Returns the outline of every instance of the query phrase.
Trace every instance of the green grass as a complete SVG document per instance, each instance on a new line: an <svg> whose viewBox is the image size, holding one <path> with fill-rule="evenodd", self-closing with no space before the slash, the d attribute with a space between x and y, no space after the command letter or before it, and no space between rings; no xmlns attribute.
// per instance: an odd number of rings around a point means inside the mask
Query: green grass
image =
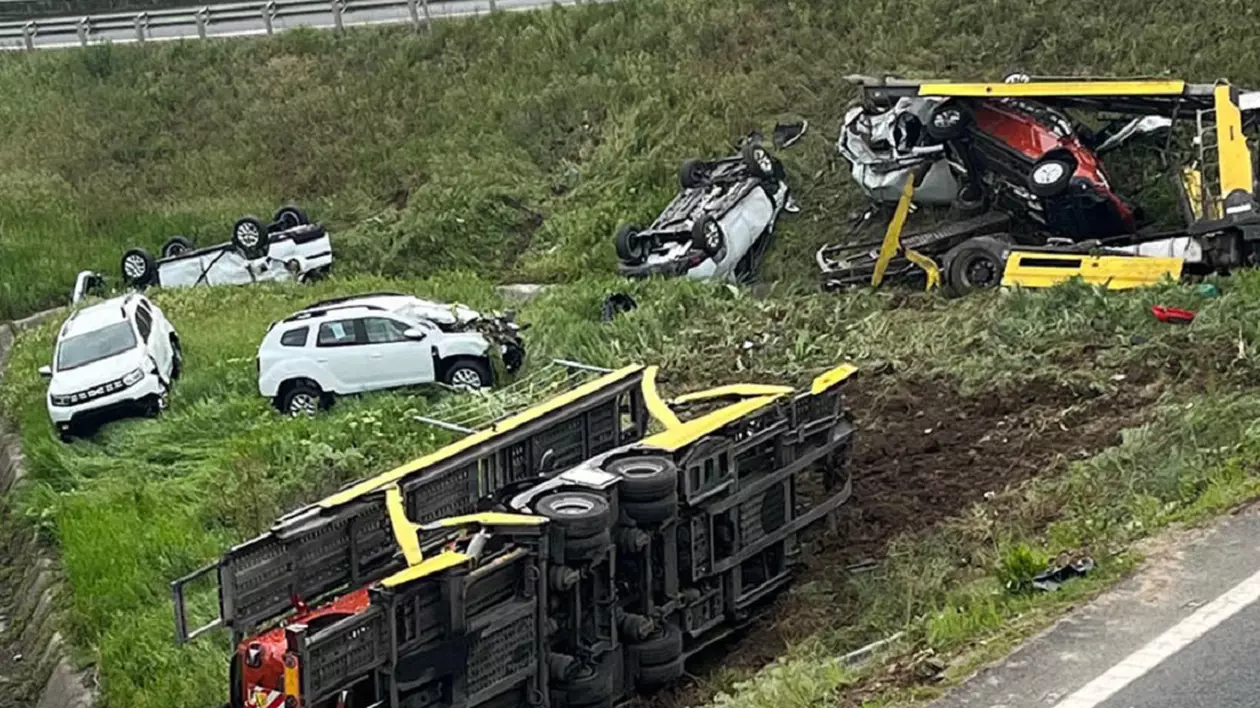
<svg viewBox="0 0 1260 708"><path fill-rule="evenodd" d="M455 404L432 394L383 394L348 400L314 421L282 420L255 392L252 357L267 323L318 297L390 287L497 308L492 282L534 280L561 284L519 311L535 361L557 355L610 366L637 359L662 365L672 391L738 380L798 382L842 360L861 364L863 401L934 381L963 398L1050 381L1103 398L1136 384L1168 390L1158 417L1115 450L999 495L925 535L900 539L879 571L852 579L824 578L796 592L817 594L819 606L844 609L762 675L731 669L711 679L721 706L815 705L873 679L827 658L898 630L907 632L898 651L957 657L951 677L1132 566L1127 543L1173 521L1193 520L1255 493L1257 393L1260 275L1223 279L1217 300L1171 285L1121 296L1074 285L1039 294L987 295L958 302L906 293L817 294L811 257L819 245L842 237L847 213L861 203L832 144L850 91L840 78L851 71L994 78L1016 67L1037 73L1160 74L1260 85L1260 65L1234 9L1203 6L1187 24L1182 9L1121 0L1102 11L1081 0L1042 6L1009 0L970 5L934 0L887 5L813 0L638 0L439 24L427 35L390 27L335 33L298 31L268 38L0 55L0 196L0 320L63 302L78 269L117 271L121 251L136 244L152 249L177 232L206 244L223 240L233 219L296 200L333 229L339 276L309 289L283 286L155 293L184 338L188 366L168 416L108 426L95 441L65 446L52 440L35 371L49 356L55 322L21 335L0 392L0 409L20 421L31 475L19 508L58 545L70 588L68 636L99 667L106 708L217 707L224 693L227 651L219 639L174 646L167 583L259 530L297 503L435 448L451 438L410 420ZM805 211L784 221L764 274L765 292L686 282L627 283L614 278L611 235L619 223L650 220L673 192L677 166L685 157L726 154L734 137L796 115L809 118L814 129L783 157ZM1011 592L1042 558L1083 547L1100 561L1099 573L1053 597ZM641 306L611 323L599 322L599 303L613 289L631 293ZM1148 312L1154 302L1199 310L1191 327L1160 325ZM923 689L896 686L881 699L896 702Z"/></svg>

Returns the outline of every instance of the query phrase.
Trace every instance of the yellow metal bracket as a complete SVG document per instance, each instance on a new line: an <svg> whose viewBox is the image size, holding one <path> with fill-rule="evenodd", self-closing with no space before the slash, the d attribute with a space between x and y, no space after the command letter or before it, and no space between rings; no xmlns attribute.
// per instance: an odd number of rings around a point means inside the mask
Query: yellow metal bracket
<svg viewBox="0 0 1260 708"><path fill-rule="evenodd" d="M678 396L670 401L670 405L684 405L700 401L731 397L742 398L781 394L790 394L795 390L788 386L760 384L731 384Z"/></svg>
<svg viewBox="0 0 1260 708"><path fill-rule="evenodd" d="M1216 127L1219 157L1219 173L1221 189L1220 197L1223 198L1240 189L1248 194L1253 194L1253 179L1251 155L1242 130L1241 111L1233 100L1232 87L1226 84L1218 84L1214 89L1214 102L1216 117Z"/></svg>
<svg viewBox="0 0 1260 708"><path fill-rule="evenodd" d="M424 561L418 535L420 527L412 522L407 518L401 490L397 484L386 489L386 504L394 537L397 544L402 551L405 559L409 566L416 566Z"/></svg>
<svg viewBox="0 0 1260 708"><path fill-rule="evenodd" d="M1103 286L1109 290L1123 290L1154 285L1167 279L1178 280L1182 273L1183 259L1132 255L1098 255L1013 251L1009 255L1001 285L1005 287L1047 288L1079 276L1086 283Z"/></svg>
<svg viewBox="0 0 1260 708"><path fill-rule="evenodd" d="M668 429L675 428L683 424L674 412L665 402L660 395L656 385L657 374L660 366L648 366L644 371L641 386L645 404L650 415Z"/></svg>
<svg viewBox="0 0 1260 708"><path fill-rule="evenodd" d="M810 392L816 395L824 392L834 386L847 379L857 372L857 367L851 364L846 363L833 368L816 377L811 384Z"/></svg>
<svg viewBox="0 0 1260 708"><path fill-rule="evenodd" d="M454 551L446 551L388 577L381 581L381 585L387 588L392 588L407 584L442 571L462 565L470 561L470 557L462 553Z"/></svg>
<svg viewBox="0 0 1260 708"><path fill-rule="evenodd" d="M545 517L522 514L518 514L499 512L483 512L440 519L432 522L420 525L419 529L423 531L431 531L476 525L488 528L515 527L531 527L543 525L548 522Z"/></svg>
<svg viewBox="0 0 1260 708"><path fill-rule="evenodd" d="M921 96L931 96L973 98L1041 98L1167 96L1181 95L1185 91L1186 82L1178 80L1078 80L1074 81L1035 81L1024 83L968 83L930 82L921 84L917 93Z"/></svg>

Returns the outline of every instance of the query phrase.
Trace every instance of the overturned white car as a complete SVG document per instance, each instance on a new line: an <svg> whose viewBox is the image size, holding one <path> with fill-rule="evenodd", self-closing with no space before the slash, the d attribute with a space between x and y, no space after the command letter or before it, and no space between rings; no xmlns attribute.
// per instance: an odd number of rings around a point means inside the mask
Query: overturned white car
<svg viewBox="0 0 1260 708"><path fill-rule="evenodd" d="M798 212L790 196L782 164L763 145L749 141L739 155L714 161L687 160L679 171L680 192L649 227L622 226L614 238L620 274L634 278L660 275L725 280L742 283L752 280L772 243L776 223L782 211Z"/></svg>
<svg viewBox="0 0 1260 708"><path fill-rule="evenodd" d="M332 266L333 256L330 238L321 224L311 224L304 211L291 204L278 210L269 224L253 216L246 216L235 222L230 242L197 249L190 240L181 236L172 237L162 247L158 259L141 247L125 251L121 261L122 278L129 286L143 288L151 286L174 287L201 285L238 285L259 282L292 280L309 281L326 274Z"/></svg>

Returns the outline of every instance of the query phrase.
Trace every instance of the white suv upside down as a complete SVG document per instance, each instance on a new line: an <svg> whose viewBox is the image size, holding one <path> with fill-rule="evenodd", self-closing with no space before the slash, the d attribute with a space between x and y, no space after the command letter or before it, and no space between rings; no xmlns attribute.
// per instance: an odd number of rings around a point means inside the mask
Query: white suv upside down
<svg viewBox="0 0 1260 708"><path fill-rule="evenodd" d="M58 334L52 365L40 367L40 375L50 379L46 400L49 416L61 439L68 442L88 426L96 425L138 410L153 416L166 408L171 383L180 376L182 365L182 354L178 335L160 308L144 296L133 293L76 310L63 324Z"/></svg>
<svg viewBox="0 0 1260 708"><path fill-rule="evenodd" d="M488 317L460 305L447 305L397 293L376 293L320 302L271 325L259 348L257 359L260 394L271 399L278 410L289 415L311 414L332 404L335 396L439 382L462 388L481 388L493 386L496 358L511 375L523 364L524 350L519 334L521 330L510 318Z"/></svg>

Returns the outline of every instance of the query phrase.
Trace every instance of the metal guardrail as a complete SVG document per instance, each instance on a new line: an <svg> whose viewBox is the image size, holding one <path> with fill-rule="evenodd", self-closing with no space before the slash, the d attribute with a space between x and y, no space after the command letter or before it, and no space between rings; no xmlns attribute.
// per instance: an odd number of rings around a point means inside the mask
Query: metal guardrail
<svg viewBox="0 0 1260 708"><path fill-rule="evenodd" d="M269 34L299 26L340 29L353 25L409 23L418 28L425 28L435 19L462 17L505 10L526 10L552 5L581 4L606 0L405 0L256 0L252 2L241 2L135 13L119 13L0 22L0 49L16 50L72 47L111 42L135 42Z"/></svg>

